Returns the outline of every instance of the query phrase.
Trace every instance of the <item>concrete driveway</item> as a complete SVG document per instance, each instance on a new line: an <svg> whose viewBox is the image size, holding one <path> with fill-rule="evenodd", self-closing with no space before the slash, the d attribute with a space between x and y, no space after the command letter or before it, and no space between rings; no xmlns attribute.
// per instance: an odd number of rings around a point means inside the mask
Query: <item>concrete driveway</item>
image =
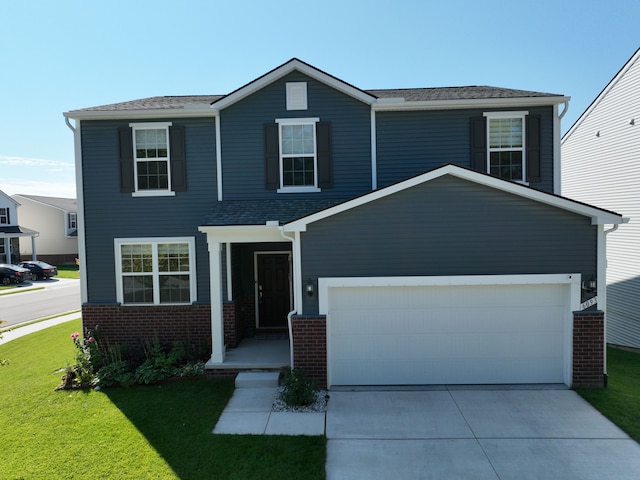
<svg viewBox="0 0 640 480"><path fill-rule="evenodd" d="M395 479L501 479L562 479L599 480L608 478L636 480L640 478L640 446L574 392L560 389L449 389L423 391L331 391L326 420L327 450L327 479Z"/></svg>

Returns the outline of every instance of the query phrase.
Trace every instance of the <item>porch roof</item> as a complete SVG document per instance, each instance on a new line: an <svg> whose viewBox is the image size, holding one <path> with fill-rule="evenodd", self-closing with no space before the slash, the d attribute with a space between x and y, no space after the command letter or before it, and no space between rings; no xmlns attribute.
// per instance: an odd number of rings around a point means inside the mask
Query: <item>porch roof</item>
<svg viewBox="0 0 640 480"><path fill-rule="evenodd" d="M203 226L219 226L264 225L268 222L277 221L281 225L320 211L345 201L347 199L298 199L289 198L285 199L230 200L226 200L216 203L205 219Z"/></svg>
<svg viewBox="0 0 640 480"><path fill-rule="evenodd" d="M11 237L34 236L38 236L39 232L25 227L17 226L0 226L0 237Z"/></svg>

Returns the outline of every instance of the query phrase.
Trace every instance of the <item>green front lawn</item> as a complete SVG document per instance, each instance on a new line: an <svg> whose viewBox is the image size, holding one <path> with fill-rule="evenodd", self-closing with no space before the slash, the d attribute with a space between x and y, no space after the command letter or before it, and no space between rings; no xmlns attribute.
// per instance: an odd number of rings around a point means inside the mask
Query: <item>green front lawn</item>
<svg viewBox="0 0 640 480"><path fill-rule="evenodd" d="M80 277L79 267L74 264L70 265L61 265L57 266L58 271L57 278L64 278L79 279Z"/></svg>
<svg viewBox="0 0 640 480"><path fill-rule="evenodd" d="M610 347L607 349L609 382L607 389L576 389L576 391L596 408L638 442L640 442L640 353Z"/></svg>
<svg viewBox="0 0 640 480"><path fill-rule="evenodd" d="M0 477L8 479L91 479L98 478L121 479L304 479L324 478L325 454L325 437L213 435L211 431L233 391L233 381L203 378L183 380L156 385L94 391L54 391L62 374L56 371L73 360L75 350L69 334L82 329L78 319L0 345L0 359L7 358L11 364L0 368Z"/></svg>

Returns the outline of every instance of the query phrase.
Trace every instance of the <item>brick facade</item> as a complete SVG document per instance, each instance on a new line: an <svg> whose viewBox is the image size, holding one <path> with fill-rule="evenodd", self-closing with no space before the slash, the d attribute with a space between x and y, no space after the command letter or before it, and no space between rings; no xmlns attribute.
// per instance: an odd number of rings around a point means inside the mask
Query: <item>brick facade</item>
<svg viewBox="0 0 640 480"><path fill-rule="evenodd" d="M93 329L99 327L101 341L111 345L127 346L133 354L140 353L145 343L156 339L162 344L171 344L178 341L202 351L210 356L212 335L211 324L211 309L209 304L195 304L193 305L167 306L147 306L93 305L83 305L82 309L83 329Z"/></svg>
<svg viewBox="0 0 640 480"><path fill-rule="evenodd" d="M573 387L588 387L601 388L605 386L604 356L605 349L604 330L604 312L598 311L580 311L573 314L574 321L573 330Z"/></svg>
<svg viewBox="0 0 640 480"><path fill-rule="evenodd" d="M294 368L301 370L311 378L315 380L320 388L327 388L327 356L326 333L326 316L313 317L295 316L292 319Z"/></svg>

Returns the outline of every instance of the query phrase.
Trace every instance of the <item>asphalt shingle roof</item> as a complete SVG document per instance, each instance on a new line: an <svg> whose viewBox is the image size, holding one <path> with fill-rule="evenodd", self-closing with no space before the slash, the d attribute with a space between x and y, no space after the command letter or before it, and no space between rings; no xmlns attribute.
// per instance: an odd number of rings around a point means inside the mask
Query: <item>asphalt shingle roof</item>
<svg viewBox="0 0 640 480"><path fill-rule="evenodd" d="M246 200L226 200L216 203L205 219L204 225L215 226L265 225L267 221L278 221L281 225L305 216L325 209L345 201L345 199L288 199Z"/></svg>
<svg viewBox="0 0 640 480"><path fill-rule="evenodd" d="M472 100L477 99L550 97L563 95L555 94L488 86L462 86L460 87L447 87L425 88L393 89L365 90L366 93L378 98L404 98L405 102ZM223 98L226 95L197 95L193 96L158 96L117 103L74 110L71 112L85 112L151 110L184 109L189 105L209 105Z"/></svg>
<svg viewBox="0 0 640 480"><path fill-rule="evenodd" d="M32 195L18 194L18 196L55 207L69 212L77 212L77 200L75 199L55 197L40 196Z"/></svg>

